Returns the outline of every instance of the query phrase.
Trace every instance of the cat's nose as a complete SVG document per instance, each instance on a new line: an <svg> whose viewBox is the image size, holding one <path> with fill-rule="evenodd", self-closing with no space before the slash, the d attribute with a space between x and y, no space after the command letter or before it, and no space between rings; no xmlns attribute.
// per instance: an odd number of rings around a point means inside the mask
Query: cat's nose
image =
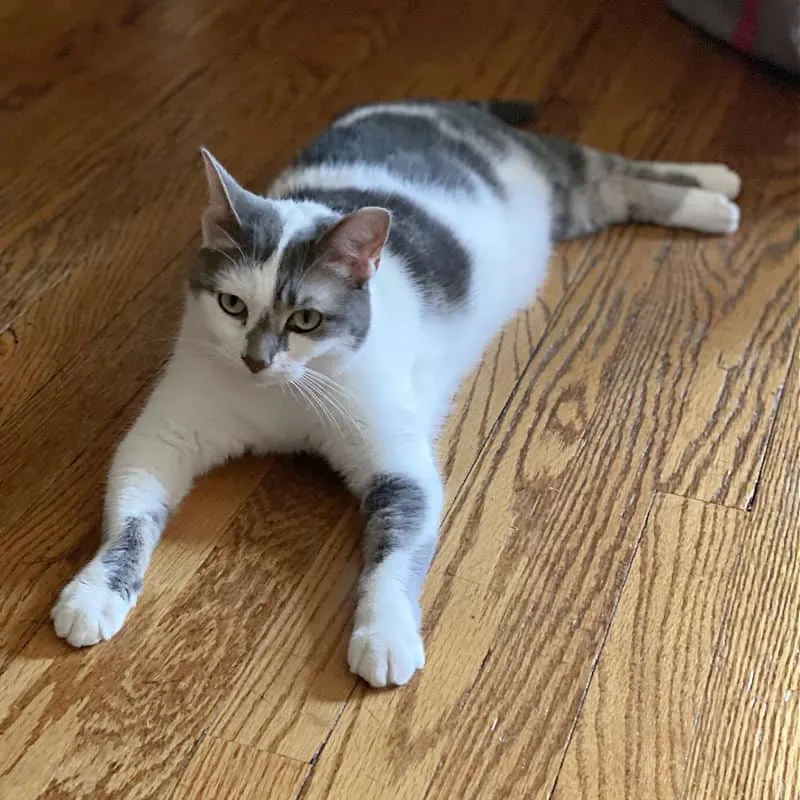
<svg viewBox="0 0 800 800"><path fill-rule="evenodd" d="M242 355L242 359L252 373L256 374L263 370L268 366L267 362L262 359L255 359L246 354Z"/></svg>

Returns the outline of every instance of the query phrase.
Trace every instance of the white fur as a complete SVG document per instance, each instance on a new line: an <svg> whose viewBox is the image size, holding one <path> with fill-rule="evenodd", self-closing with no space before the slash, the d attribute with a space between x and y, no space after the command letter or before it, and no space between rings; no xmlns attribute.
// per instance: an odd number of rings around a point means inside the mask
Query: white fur
<svg viewBox="0 0 800 800"><path fill-rule="evenodd" d="M738 228L740 219L740 211L738 206L723 195L703 189L690 188L684 191L682 202L668 220L669 224L678 227L691 227L696 230L714 234L729 233L735 232Z"/></svg>
<svg viewBox="0 0 800 800"><path fill-rule="evenodd" d="M120 630L129 610L135 603L135 598L127 601L118 593L108 588L105 569L102 564L101 557L97 556L64 588L51 614L57 635L68 640L75 647L89 646L110 638Z"/></svg>
<svg viewBox="0 0 800 800"><path fill-rule="evenodd" d="M682 163L660 162L648 162L647 166L651 168L654 172L663 174L678 173L695 178L700 184L700 188L710 192L720 194L730 200L736 199L741 189L741 179L739 175L724 164L706 163Z"/></svg>

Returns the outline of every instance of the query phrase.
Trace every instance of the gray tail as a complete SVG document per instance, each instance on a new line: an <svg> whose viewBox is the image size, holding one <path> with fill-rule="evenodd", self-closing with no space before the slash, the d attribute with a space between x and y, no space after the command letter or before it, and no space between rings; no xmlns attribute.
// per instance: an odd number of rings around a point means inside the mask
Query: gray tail
<svg viewBox="0 0 800 800"><path fill-rule="evenodd" d="M524 125L534 120L537 114L537 105L533 102L517 100L492 99L481 101L469 101L467 105L483 109L507 124L514 126Z"/></svg>

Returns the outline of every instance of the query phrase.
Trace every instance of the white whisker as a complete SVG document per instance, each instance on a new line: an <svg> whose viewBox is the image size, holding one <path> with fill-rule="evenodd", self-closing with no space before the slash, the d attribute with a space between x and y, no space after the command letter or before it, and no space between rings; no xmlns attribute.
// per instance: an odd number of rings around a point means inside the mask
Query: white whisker
<svg viewBox="0 0 800 800"><path fill-rule="evenodd" d="M307 369L303 376L306 385L314 387L315 394L319 399L330 407L344 421L357 430L361 430L364 426L347 405L347 400L353 397L344 389L322 373ZM338 391L341 400L334 395L333 389Z"/></svg>

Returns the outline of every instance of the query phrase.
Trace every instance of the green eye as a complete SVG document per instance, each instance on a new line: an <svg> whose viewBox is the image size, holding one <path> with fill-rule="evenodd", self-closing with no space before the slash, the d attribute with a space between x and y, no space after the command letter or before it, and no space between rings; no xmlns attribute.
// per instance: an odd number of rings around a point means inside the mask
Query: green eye
<svg viewBox="0 0 800 800"><path fill-rule="evenodd" d="M231 294L221 293L217 296L219 305L224 312L235 317L244 317L247 313L247 305L238 296Z"/></svg>
<svg viewBox="0 0 800 800"><path fill-rule="evenodd" d="M321 323L323 318L321 313L314 309L302 309L293 313L286 324L287 329L300 333L307 333L312 331L318 327Z"/></svg>

